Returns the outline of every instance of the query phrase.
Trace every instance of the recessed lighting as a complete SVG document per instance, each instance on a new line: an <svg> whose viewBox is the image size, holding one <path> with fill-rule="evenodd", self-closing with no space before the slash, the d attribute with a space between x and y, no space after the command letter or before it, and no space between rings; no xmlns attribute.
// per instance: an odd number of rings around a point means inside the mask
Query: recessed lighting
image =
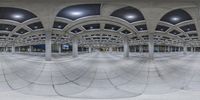
<svg viewBox="0 0 200 100"><path fill-rule="evenodd" d="M8 26L7 28L6 26L5 30L9 30Z"/></svg>
<svg viewBox="0 0 200 100"><path fill-rule="evenodd" d="M56 27L60 28L63 26L59 25Z"/></svg>
<svg viewBox="0 0 200 100"><path fill-rule="evenodd" d="M163 31L162 27L160 30Z"/></svg>
<svg viewBox="0 0 200 100"><path fill-rule="evenodd" d="M79 16L83 14L83 12L79 11L73 11L69 13L73 16Z"/></svg>
<svg viewBox="0 0 200 100"><path fill-rule="evenodd" d="M140 28L140 30L143 30L143 28Z"/></svg>
<svg viewBox="0 0 200 100"><path fill-rule="evenodd" d="M137 17L134 15L126 15L127 20L128 19L133 19Z"/></svg>
<svg viewBox="0 0 200 100"><path fill-rule="evenodd" d="M93 29L92 25L91 27L90 25L90 29Z"/></svg>
<svg viewBox="0 0 200 100"><path fill-rule="evenodd" d="M114 30L114 27L110 28L113 30Z"/></svg>
<svg viewBox="0 0 200 100"><path fill-rule="evenodd" d="M34 26L35 29L39 28L37 27L39 26Z"/></svg>
<svg viewBox="0 0 200 100"><path fill-rule="evenodd" d="M24 17L20 14L15 14L11 16L16 19L20 19Z"/></svg>
<svg viewBox="0 0 200 100"><path fill-rule="evenodd" d="M188 28L187 31L190 31L190 28Z"/></svg>
<svg viewBox="0 0 200 100"><path fill-rule="evenodd" d="M177 17L172 17L171 20L174 21L179 21L181 19Z"/></svg>

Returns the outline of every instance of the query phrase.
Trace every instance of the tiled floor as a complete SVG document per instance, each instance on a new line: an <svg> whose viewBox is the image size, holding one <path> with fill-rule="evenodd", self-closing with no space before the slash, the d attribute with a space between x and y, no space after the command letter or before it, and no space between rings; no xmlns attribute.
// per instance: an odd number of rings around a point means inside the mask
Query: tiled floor
<svg viewBox="0 0 200 100"><path fill-rule="evenodd" d="M81 54L78 58L74 58L67 56L58 57L52 61L48 62L41 57L17 54L0 54L0 97L6 100L13 100L14 97L17 100L52 100L66 100L66 98L75 99L113 99L118 98L132 100L134 99L139 100L178 100L176 99L185 100L199 100L200 96L200 54L196 53L184 55L182 53L160 54L155 54L155 59L153 60L146 58L147 54L131 54L131 57L128 59L124 59L121 53L104 53L97 52L89 54Z"/></svg>

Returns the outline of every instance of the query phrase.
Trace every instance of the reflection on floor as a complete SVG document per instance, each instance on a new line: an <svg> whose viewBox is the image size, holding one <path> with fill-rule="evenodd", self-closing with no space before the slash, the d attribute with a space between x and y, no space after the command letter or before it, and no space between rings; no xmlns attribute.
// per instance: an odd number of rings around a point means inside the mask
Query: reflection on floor
<svg viewBox="0 0 200 100"><path fill-rule="evenodd" d="M41 96L41 100L44 100L44 96L48 98L50 96L62 100L64 96L64 98L70 98L75 99L79 98L90 99L112 99L117 98L128 99L139 98L136 100L142 100L146 98L150 98L148 100L153 97L158 96L151 100L160 100L161 97L163 100L167 97L172 96L170 100L174 99L175 100L181 95L184 97L184 91L187 95L190 94L188 98L192 96L192 92L200 93L200 54L195 53L191 54L183 55L181 53L161 54L156 54L154 60L147 59L145 54L131 54L131 57L128 59L124 59L121 53L104 53L96 52L89 54L83 54L76 58L71 57L67 56L58 57L52 61L47 62L41 57L17 54L14 55L10 54L0 54L0 93L9 93L15 95L16 97L20 94L24 96L21 97L27 97L24 95L37 96ZM196 98L190 98L194 100ZM172 98L175 93L176 95Z"/></svg>

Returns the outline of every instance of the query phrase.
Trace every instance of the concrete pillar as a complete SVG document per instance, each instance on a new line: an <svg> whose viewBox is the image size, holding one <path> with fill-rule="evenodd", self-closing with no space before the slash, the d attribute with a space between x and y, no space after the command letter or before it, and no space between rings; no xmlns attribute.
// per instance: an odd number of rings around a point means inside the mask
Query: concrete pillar
<svg viewBox="0 0 200 100"><path fill-rule="evenodd" d="M154 38L152 33L149 34L149 40L148 45L149 49L148 47L149 51L149 58L152 59L153 59L154 55L154 39L153 41Z"/></svg>
<svg viewBox="0 0 200 100"><path fill-rule="evenodd" d="M15 46L13 44L11 48L12 48L12 52L14 55L15 51Z"/></svg>
<svg viewBox="0 0 200 100"><path fill-rule="evenodd" d="M29 45L28 52L31 53L32 51L32 47L33 46Z"/></svg>
<svg viewBox="0 0 200 100"><path fill-rule="evenodd" d="M118 46L117 48L117 52L120 52L120 50Z"/></svg>
<svg viewBox="0 0 200 100"><path fill-rule="evenodd" d="M18 47L19 51L20 53L21 51L21 46Z"/></svg>
<svg viewBox="0 0 200 100"><path fill-rule="evenodd" d="M7 52L7 47L4 47L4 52Z"/></svg>
<svg viewBox="0 0 200 100"><path fill-rule="evenodd" d="M179 52L181 52L181 47L177 47L179 48Z"/></svg>
<svg viewBox="0 0 200 100"><path fill-rule="evenodd" d="M92 51L92 49L89 45L88 52L91 53Z"/></svg>
<svg viewBox="0 0 200 100"><path fill-rule="evenodd" d="M73 57L77 57L78 55L78 42L77 38L74 38L72 41L72 53Z"/></svg>
<svg viewBox="0 0 200 100"><path fill-rule="evenodd" d="M109 47L109 52L112 52L112 47Z"/></svg>
<svg viewBox="0 0 200 100"><path fill-rule="evenodd" d="M168 48L168 52L172 52L170 50L170 46L168 44L167 50Z"/></svg>
<svg viewBox="0 0 200 100"><path fill-rule="evenodd" d="M160 54L160 45L156 46L159 47L157 49Z"/></svg>
<svg viewBox="0 0 200 100"><path fill-rule="evenodd" d="M173 49L171 45L170 48L170 52L173 52Z"/></svg>
<svg viewBox="0 0 200 100"><path fill-rule="evenodd" d="M187 54L187 48L188 47L184 46L184 52L182 53Z"/></svg>
<svg viewBox="0 0 200 100"><path fill-rule="evenodd" d="M134 45L133 48L133 52L136 52L136 49Z"/></svg>
<svg viewBox="0 0 200 100"><path fill-rule="evenodd" d="M191 52L194 52L194 47L191 47Z"/></svg>
<svg viewBox="0 0 200 100"><path fill-rule="evenodd" d="M165 54L167 51L168 50L166 44L165 46Z"/></svg>
<svg viewBox="0 0 200 100"><path fill-rule="evenodd" d="M142 53L143 51L143 46L141 45L139 45L139 52Z"/></svg>
<svg viewBox="0 0 200 100"><path fill-rule="evenodd" d="M185 42L183 45L183 54L186 55L187 53L187 47Z"/></svg>
<svg viewBox="0 0 200 100"><path fill-rule="evenodd" d="M129 51L128 38L125 37L123 41L123 45L124 49L123 47L124 51L124 56L125 58L129 57Z"/></svg>
<svg viewBox="0 0 200 100"><path fill-rule="evenodd" d="M45 60L47 61L51 61L52 53L51 40L51 32L46 31L45 35L46 33L45 47Z"/></svg>
<svg viewBox="0 0 200 100"><path fill-rule="evenodd" d="M57 44L58 49L58 53L61 54L61 48L62 50L61 45L62 44Z"/></svg>

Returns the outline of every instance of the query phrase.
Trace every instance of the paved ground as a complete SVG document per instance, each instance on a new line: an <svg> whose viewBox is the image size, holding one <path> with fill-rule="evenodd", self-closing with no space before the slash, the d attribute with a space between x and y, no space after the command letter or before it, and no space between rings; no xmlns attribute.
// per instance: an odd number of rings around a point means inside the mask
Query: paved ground
<svg viewBox="0 0 200 100"><path fill-rule="evenodd" d="M131 57L128 59L124 59L120 53L104 53L97 52L89 54L82 54L77 58L73 58L69 56L56 57L53 61L48 62L42 57L17 54L0 54L0 97L6 100L13 100L14 97L17 100L41 100L56 100L63 100L67 98L78 100L76 99L113 99L118 98L132 100L134 99L139 100L175 100L179 99L184 100L199 100L200 96L200 54L196 53L192 54L182 55L182 53L160 54L156 54L155 60L150 60L146 58L147 54L131 54Z"/></svg>

